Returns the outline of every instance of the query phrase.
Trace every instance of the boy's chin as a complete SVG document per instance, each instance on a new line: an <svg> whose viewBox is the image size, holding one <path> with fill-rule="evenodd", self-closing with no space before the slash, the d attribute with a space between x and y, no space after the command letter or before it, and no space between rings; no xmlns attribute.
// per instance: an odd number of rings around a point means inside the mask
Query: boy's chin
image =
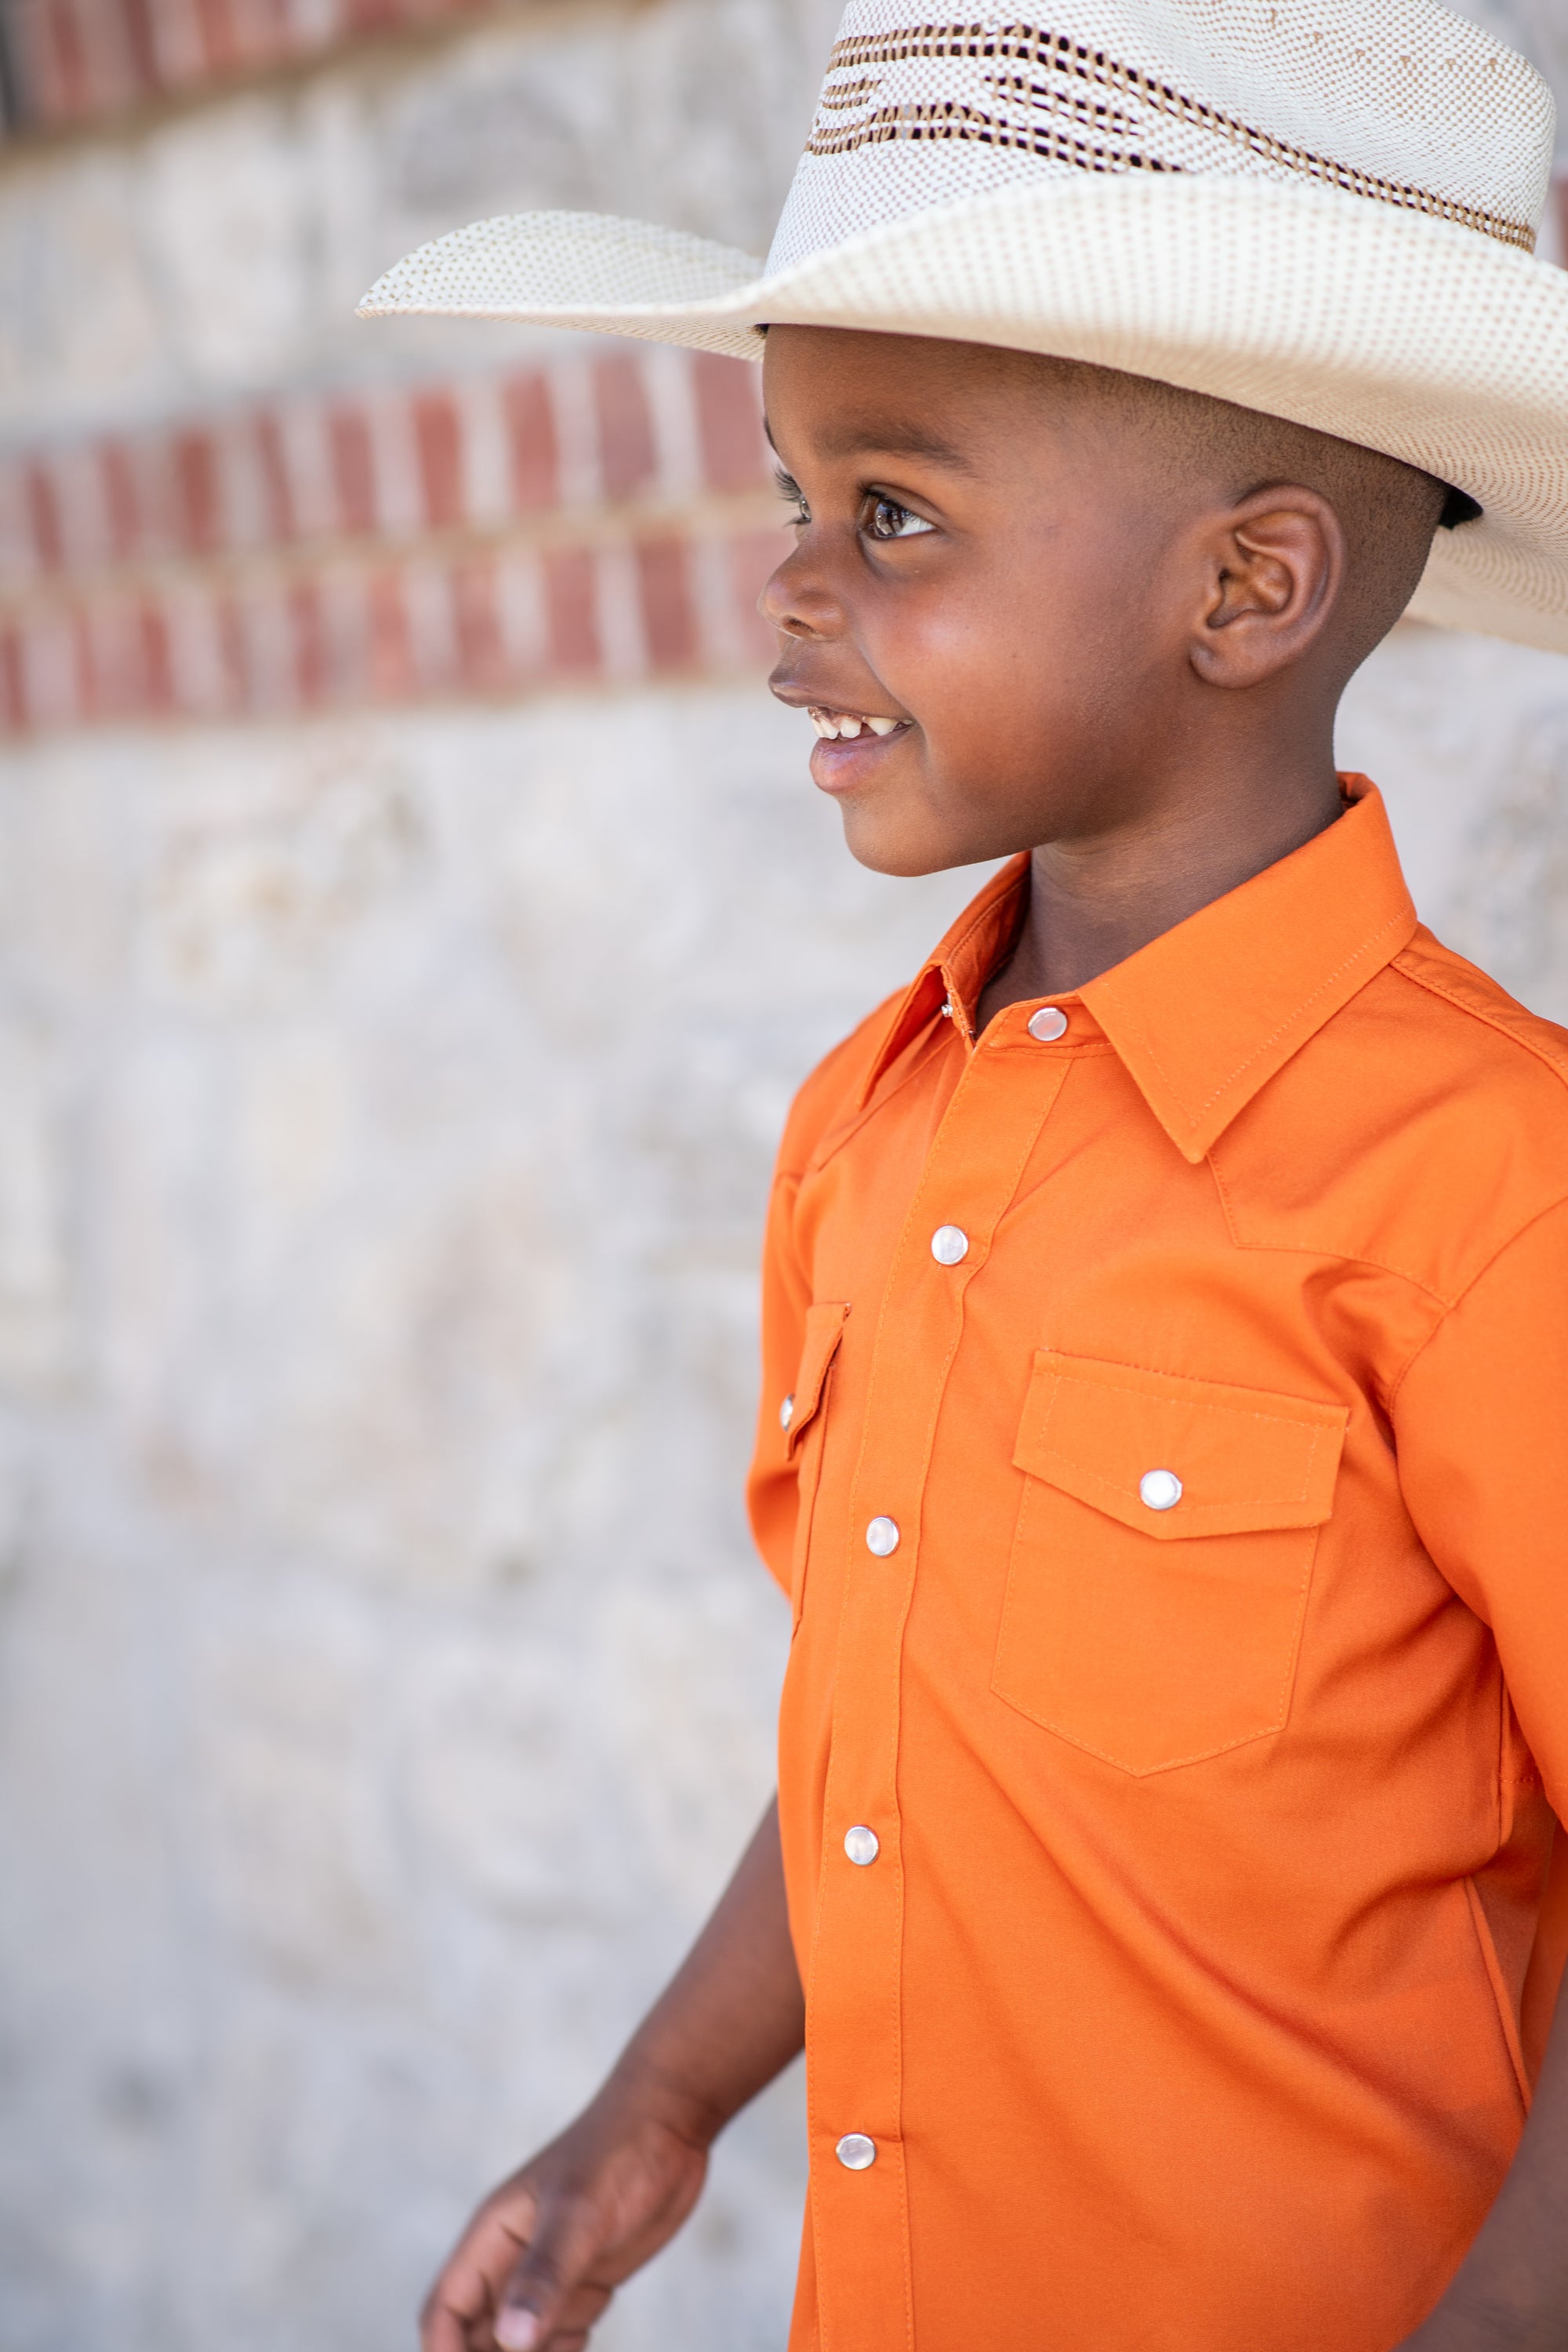
<svg viewBox="0 0 1568 2352"><path fill-rule="evenodd" d="M963 868L1012 854L1009 850L931 830L910 828L872 811L847 802L839 803L846 845L858 863L870 871L900 878L912 878Z"/></svg>
<svg viewBox="0 0 1568 2352"><path fill-rule="evenodd" d="M966 861L961 857L942 855L927 845L916 846L889 835L880 826L858 822L847 808L843 811L845 844L857 861L869 871L900 878L910 878L942 871Z"/></svg>

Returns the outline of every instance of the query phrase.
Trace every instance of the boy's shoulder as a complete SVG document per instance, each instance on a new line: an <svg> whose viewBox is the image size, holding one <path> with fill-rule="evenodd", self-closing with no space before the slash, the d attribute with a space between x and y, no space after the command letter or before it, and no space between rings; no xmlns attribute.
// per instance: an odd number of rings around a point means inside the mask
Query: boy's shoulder
<svg viewBox="0 0 1568 2352"><path fill-rule="evenodd" d="M1568 1031L1523 1007L1493 979L1422 929L1283 1070L1212 1155L1234 1236L1245 1246L1322 1251L1404 1275L1439 1301L1451 1302L1533 1220L1568 1197Z"/></svg>
<svg viewBox="0 0 1568 2352"><path fill-rule="evenodd" d="M1510 1096L1515 1094L1546 1115L1568 1118L1568 1029L1527 1009L1482 970L1438 940L1423 925L1388 969L1449 1010L1434 1010L1429 1022L1433 1047L1440 1053L1453 1053Z"/></svg>
<svg viewBox="0 0 1568 2352"><path fill-rule="evenodd" d="M910 994L907 984L886 997L822 1057L799 1087L790 1109L778 1155L780 1176L799 1176L854 1124L863 1106L868 1086L885 1045L895 1013Z"/></svg>

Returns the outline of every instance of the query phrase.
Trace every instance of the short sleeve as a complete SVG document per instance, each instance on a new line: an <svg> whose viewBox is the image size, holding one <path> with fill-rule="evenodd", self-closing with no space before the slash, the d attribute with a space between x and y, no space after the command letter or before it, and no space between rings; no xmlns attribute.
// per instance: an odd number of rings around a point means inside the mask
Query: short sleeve
<svg viewBox="0 0 1568 2352"><path fill-rule="evenodd" d="M1421 1539L1451 1586L1491 1628L1511 1702L1559 1818L1568 1810L1568 1201L1543 1213L1497 1255L1446 1315L1405 1373L1394 1395L1393 1416L1402 1488Z"/></svg>
<svg viewBox="0 0 1568 2352"><path fill-rule="evenodd" d="M774 1180L764 1240L762 1289L762 1379L755 1444L747 1486L747 1507L755 1540L767 1567L786 1593L789 1589L797 1496L795 1470L789 1458L782 1410L800 1353L811 1297L809 1281L794 1245L794 1213L799 1177L781 1167Z"/></svg>

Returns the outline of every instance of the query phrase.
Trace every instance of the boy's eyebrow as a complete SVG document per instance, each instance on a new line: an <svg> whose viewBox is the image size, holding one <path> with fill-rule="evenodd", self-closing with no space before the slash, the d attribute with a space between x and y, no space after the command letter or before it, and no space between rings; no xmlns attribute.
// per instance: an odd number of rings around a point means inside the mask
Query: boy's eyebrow
<svg viewBox="0 0 1568 2352"><path fill-rule="evenodd" d="M849 426L837 433L827 432L816 444L819 455L832 459L872 454L922 457L958 472L973 472L973 461L955 444L924 425L908 421L884 421L875 428ZM770 446L778 454L770 427L764 416L764 431Z"/></svg>

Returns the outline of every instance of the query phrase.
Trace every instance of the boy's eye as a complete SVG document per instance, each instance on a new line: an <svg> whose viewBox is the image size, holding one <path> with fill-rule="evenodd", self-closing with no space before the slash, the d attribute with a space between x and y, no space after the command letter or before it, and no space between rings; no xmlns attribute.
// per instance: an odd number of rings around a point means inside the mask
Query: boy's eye
<svg viewBox="0 0 1568 2352"><path fill-rule="evenodd" d="M781 467L774 470L774 484L780 497L788 504L795 508L797 511L787 519L790 525L808 525L811 520L810 510L803 492L795 480Z"/></svg>
<svg viewBox="0 0 1568 2352"><path fill-rule="evenodd" d="M934 528L931 523L894 499L885 497L876 497L870 503L867 527L868 535L874 539L884 540L902 539L928 533Z"/></svg>

